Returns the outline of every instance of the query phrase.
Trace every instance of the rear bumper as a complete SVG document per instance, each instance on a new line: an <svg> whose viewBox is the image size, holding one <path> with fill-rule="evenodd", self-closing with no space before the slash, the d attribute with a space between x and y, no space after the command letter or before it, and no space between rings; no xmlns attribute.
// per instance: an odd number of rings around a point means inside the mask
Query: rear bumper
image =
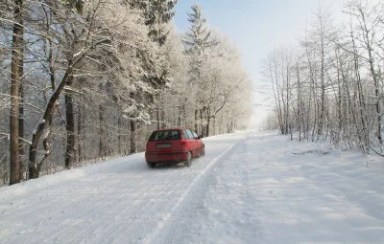
<svg viewBox="0 0 384 244"><path fill-rule="evenodd" d="M179 162L186 161L187 159L187 152L145 152L145 157L146 161L151 163L158 162Z"/></svg>

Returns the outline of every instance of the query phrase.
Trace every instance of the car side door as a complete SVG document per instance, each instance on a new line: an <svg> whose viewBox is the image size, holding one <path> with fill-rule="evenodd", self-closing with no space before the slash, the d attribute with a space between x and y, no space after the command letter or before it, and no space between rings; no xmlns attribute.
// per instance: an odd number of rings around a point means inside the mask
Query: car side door
<svg viewBox="0 0 384 244"><path fill-rule="evenodd" d="M199 156L201 153L202 148L203 150L203 145L201 140L197 133L196 132L191 130L192 133L194 137L195 144L196 150L196 152Z"/></svg>
<svg viewBox="0 0 384 244"><path fill-rule="evenodd" d="M189 150L192 151L193 156L195 157L196 153L197 153L196 150L196 142L193 134L191 130L187 129L186 132L187 133L189 140L188 138L189 144Z"/></svg>

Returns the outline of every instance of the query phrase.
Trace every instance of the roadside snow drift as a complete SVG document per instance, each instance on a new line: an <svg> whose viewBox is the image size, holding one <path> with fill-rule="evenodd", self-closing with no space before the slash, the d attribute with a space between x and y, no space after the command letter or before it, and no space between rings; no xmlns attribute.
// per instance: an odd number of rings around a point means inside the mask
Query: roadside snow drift
<svg viewBox="0 0 384 244"><path fill-rule="evenodd" d="M192 168L180 166L163 166L148 170L142 153L82 168L63 172L9 187L0 188L0 243L384 243L384 170L382 158L365 157L357 153L336 151L323 144L291 142L285 137L272 134L243 132L235 134L218 136L206 139L206 156L193 161Z"/></svg>

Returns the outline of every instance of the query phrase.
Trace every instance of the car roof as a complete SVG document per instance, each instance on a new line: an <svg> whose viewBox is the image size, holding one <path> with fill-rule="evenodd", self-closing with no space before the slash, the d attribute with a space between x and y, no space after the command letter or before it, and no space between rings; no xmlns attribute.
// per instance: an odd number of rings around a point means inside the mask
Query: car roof
<svg viewBox="0 0 384 244"><path fill-rule="evenodd" d="M170 128L158 129L154 130L154 132L157 131L162 131L177 130L186 130L189 128L180 128L176 127L178 128Z"/></svg>

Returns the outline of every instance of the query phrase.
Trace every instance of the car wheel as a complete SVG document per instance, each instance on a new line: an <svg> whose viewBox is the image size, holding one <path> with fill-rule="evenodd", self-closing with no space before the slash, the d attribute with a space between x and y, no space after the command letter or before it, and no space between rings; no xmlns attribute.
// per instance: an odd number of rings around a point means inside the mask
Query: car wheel
<svg viewBox="0 0 384 244"><path fill-rule="evenodd" d="M200 157L201 156L205 156L205 147L203 147L201 151Z"/></svg>
<svg viewBox="0 0 384 244"><path fill-rule="evenodd" d="M188 152L187 155L187 159L185 163L185 166L191 167L192 163L192 156L191 152Z"/></svg>
<svg viewBox="0 0 384 244"><path fill-rule="evenodd" d="M157 165L155 163L151 163L147 162L148 167L151 168L153 168Z"/></svg>

